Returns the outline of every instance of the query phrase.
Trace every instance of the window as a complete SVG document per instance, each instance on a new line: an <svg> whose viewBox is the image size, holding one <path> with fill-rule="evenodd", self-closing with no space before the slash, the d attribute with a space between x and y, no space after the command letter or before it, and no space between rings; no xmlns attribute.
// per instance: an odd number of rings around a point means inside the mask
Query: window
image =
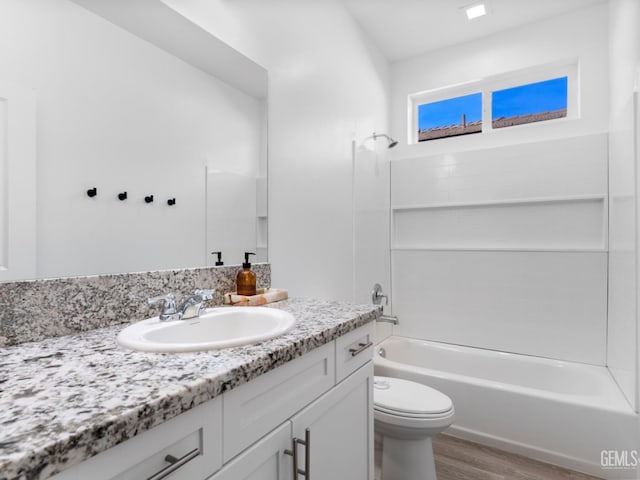
<svg viewBox="0 0 640 480"><path fill-rule="evenodd" d="M414 143L478 133L488 134L499 130L503 131L516 126L565 118L578 118L577 73L577 60L571 60L490 77L480 80L418 93L409 96L410 120L409 142Z"/></svg>
<svg viewBox="0 0 640 480"><path fill-rule="evenodd" d="M418 142L440 138L478 133L482 132L482 93L475 93L467 95L419 105L418 110Z"/></svg>
<svg viewBox="0 0 640 480"><path fill-rule="evenodd" d="M558 78L500 90L492 91L492 125L494 129L566 117L567 111L568 76Z"/></svg>

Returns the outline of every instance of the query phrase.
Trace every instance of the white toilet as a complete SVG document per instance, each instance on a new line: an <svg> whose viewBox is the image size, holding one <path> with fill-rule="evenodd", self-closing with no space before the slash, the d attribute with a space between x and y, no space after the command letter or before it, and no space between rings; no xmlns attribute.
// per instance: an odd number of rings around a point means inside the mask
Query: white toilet
<svg viewBox="0 0 640 480"><path fill-rule="evenodd" d="M455 418L453 403L448 396L432 388L418 383L392 377L374 376L374 413L375 433L382 438L382 480L436 480L436 476L432 445L432 436L444 430L452 424Z"/></svg>

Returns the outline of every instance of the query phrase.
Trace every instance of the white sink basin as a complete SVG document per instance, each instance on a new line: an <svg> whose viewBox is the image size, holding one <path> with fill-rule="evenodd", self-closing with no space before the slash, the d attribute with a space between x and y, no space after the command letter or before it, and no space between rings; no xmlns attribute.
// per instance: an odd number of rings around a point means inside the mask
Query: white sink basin
<svg viewBox="0 0 640 480"><path fill-rule="evenodd" d="M250 344L276 337L285 333L294 325L295 319L290 313L277 309L258 307L222 307L205 310L199 317L186 320L162 321L155 317L132 324L120 332L117 339L120 345L136 350L154 352L185 352L210 350Z"/></svg>

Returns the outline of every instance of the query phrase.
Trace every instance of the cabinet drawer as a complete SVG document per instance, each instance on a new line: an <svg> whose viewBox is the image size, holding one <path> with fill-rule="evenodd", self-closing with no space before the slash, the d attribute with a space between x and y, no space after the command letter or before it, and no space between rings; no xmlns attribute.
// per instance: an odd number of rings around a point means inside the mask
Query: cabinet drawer
<svg viewBox="0 0 640 480"><path fill-rule="evenodd" d="M54 476L52 480L141 480L153 479L190 480L206 477L220 468L222 464L222 399L219 397L186 412L160 425ZM172 462L166 459L168 455Z"/></svg>
<svg viewBox="0 0 640 480"><path fill-rule="evenodd" d="M336 382L340 382L345 378L367 362L371 360L373 355L373 323L371 322L341 337L336 340Z"/></svg>
<svg viewBox="0 0 640 480"><path fill-rule="evenodd" d="M289 418L335 384L335 343L331 342L307 354L230 391L223 395L224 421L224 439L223 458L225 463L258 439Z"/></svg>

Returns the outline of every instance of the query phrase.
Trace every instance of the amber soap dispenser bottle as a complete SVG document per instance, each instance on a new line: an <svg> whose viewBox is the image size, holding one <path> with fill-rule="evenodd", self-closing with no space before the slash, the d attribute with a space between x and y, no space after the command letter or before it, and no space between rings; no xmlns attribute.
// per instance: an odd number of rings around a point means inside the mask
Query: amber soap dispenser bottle
<svg viewBox="0 0 640 480"><path fill-rule="evenodd" d="M243 270L238 273L236 278L237 290L237 295L251 296L256 295L256 274L251 269L251 264L249 261L249 256L256 254L251 252L245 252L245 262L242 264Z"/></svg>

